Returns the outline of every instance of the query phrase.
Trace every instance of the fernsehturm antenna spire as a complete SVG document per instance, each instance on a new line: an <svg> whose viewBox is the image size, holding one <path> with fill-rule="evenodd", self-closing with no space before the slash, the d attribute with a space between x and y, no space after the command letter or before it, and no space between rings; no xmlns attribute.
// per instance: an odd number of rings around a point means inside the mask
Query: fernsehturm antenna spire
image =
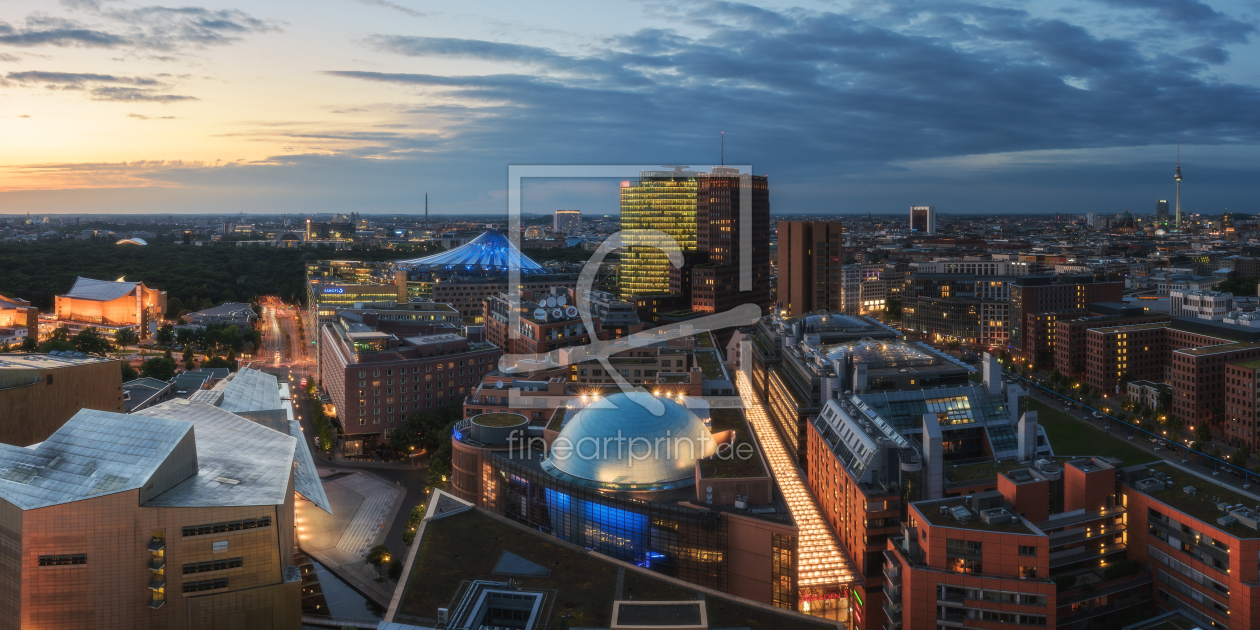
<svg viewBox="0 0 1260 630"><path fill-rule="evenodd" d="M1174 178L1176 183L1176 213L1175 226L1180 228L1182 221L1182 211L1180 201L1180 186L1183 178L1180 167L1180 144L1178 135L1177 160L1177 164Z"/></svg>

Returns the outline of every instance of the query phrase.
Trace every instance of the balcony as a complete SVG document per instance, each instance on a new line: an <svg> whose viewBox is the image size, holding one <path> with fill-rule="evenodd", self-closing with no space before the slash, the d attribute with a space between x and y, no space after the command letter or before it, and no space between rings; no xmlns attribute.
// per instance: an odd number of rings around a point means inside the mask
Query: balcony
<svg viewBox="0 0 1260 630"><path fill-rule="evenodd" d="M900 624L902 617L901 606L890 603L892 602L885 601L882 607L885 614L888 620Z"/></svg>
<svg viewBox="0 0 1260 630"><path fill-rule="evenodd" d="M152 538L149 543L147 549L151 552L159 552L164 550L165 546L163 538Z"/></svg>
<svg viewBox="0 0 1260 630"><path fill-rule="evenodd" d="M938 591L936 598L938 603L951 603L960 604L964 603L964 596L956 594L942 594Z"/></svg>
<svg viewBox="0 0 1260 630"><path fill-rule="evenodd" d="M155 557L150 559L148 566L149 571L159 571L163 569L166 565L165 558L163 557Z"/></svg>
<svg viewBox="0 0 1260 630"><path fill-rule="evenodd" d="M961 627L963 627L966 621L965 615L958 613L939 613L937 619L938 625L955 625Z"/></svg>
<svg viewBox="0 0 1260 630"><path fill-rule="evenodd" d="M1053 547L1099 537L1124 531L1126 528L1124 524L1111 524L1113 525L1099 528L1093 528L1089 531L1085 528L1077 528L1064 530L1049 534L1049 546Z"/></svg>
<svg viewBox="0 0 1260 630"><path fill-rule="evenodd" d="M1084 560L1099 558L1109 554L1124 551L1128 546L1124 543L1117 543L1099 548L1091 546L1083 547L1078 547L1050 553L1049 561L1052 569Z"/></svg>
<svg viewBox="0 0 1260 630"><path fill-rule="evenodd" d="M164 598L153 597L148 604L148 607L155 610L160 608L164 606L165 602Z"/></svg>
<svg viewBox="0 0 1260 630"><path fill-rule="evenodd" d="M897 622L890 621L886 621L883 626L883 630L901 630L901 623Z"/></svg>
<svg viewBox="0 0 1260 630"><path fill-rule="evenodd" d="M899 585L895 585L887 581L883 586L882 589L887 600L897 603L900 603L901 594Z"/></svg>
<svg viewBox="0 0 1260 630"><path fill-rule="evenodd" d="M150 590L156 591L161 590L165 587L166 583L164 575L156 575L151 578L148 586Z"/></svg>

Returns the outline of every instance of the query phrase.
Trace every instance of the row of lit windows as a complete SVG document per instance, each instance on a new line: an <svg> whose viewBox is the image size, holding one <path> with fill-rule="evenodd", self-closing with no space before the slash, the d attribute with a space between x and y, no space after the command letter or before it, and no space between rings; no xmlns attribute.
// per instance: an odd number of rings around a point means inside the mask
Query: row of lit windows
<svg viewBox="0 0 1260 630"><path fill-rule="evenodd" d="M237 521L203 525L182 527L182 533L184 537L204 535L268 527L272 525L272 520L269 515L257 518Z"/></svg>

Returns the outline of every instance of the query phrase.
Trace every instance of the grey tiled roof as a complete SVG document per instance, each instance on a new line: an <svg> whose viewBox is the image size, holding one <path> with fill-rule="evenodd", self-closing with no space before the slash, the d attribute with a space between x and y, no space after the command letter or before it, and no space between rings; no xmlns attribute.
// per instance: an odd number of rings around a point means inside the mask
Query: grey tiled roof
<svg viewBox="0 0 1260 630"><path fill-rule="evenodd" d="M177 507L276 505L284 503L297 444L294 438L213 406L177 399L138 412L131 417L142 416L177 418L195 425L198 473L144 503L145 506Z"/></svg>
<svg viewBox="0 0 1260 630"><path fill-rule="evenodd" d="M143 488L165 463L179 464L191 455L195 466L195 453L191 453L193 425L189 422L159 417L140 418L136 416L86 409L79 412L46 440L32 449L0 444L0 497L22 509L27 510L76 501L91 497ZM168 478L178 471L166 470Z"/></svg>

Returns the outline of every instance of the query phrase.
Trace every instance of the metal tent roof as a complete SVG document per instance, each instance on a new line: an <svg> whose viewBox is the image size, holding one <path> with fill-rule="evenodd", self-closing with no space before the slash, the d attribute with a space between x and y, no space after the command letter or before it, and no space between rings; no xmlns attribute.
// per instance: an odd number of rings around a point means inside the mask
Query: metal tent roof
<svg viewBox="0 0 1260 630"><path fill-rule="evenodd" d="M134 282L122 282L104 281L78 277L66 297L90 300L109 301L125 296L133 290L138 283Z"/></svg>
<svg viewBox="0 0 1260 630"><path fill-rule="evenodd" d="M423 258L397 261L396 265L417 268L425 267L445 269L456 271L506 271L516 266L523 274L544 274L548 272L545 268L522 254L503 233L496 231L486 231L471 242L451 250Z"/></svg>

